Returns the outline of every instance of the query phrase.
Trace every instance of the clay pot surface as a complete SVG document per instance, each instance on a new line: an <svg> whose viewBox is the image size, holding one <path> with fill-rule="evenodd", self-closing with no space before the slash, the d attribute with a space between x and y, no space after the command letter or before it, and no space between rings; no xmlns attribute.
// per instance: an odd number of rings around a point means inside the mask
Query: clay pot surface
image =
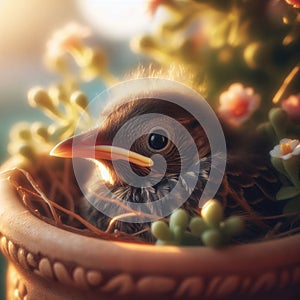
<svg viewBox="0 0 300 300"><path fill-rule="evenodd" d="M300 236L297 235L272 241L214 249L202 247L181 247L145 245L105 241L69 232L48 224L31 214L12 190L7 181L1 181L0 186L1 193L0 204L0 227L1 249L9 262L7 277L7 299L24 299L28 300L47 299L154 299L300 299Z"/></svg>

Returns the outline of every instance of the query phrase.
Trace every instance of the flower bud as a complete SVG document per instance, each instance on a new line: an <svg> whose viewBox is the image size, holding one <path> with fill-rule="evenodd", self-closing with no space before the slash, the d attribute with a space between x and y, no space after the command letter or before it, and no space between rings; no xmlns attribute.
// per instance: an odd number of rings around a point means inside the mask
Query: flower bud
<svg viewBox="0 0 300 300"><path fill-rule="evenodd" d="M295 95L291 95L286 99L282 102L282 108L287 114L290 118L291 120L295 121L300 122L300 94L293 94Z"/></svg>
<svg viewBox="0 0 300 300"><path fill-rule="evenodd" d="M99 50L96 50L90 51L89 55L85 55L84 58L83 68L81 72L81 76L83 80L88 81L92 80L98 76L104 76L105 78L107 72L106 67L106 58L102 50L97 49Z"/></svg>
<svg viewBox="0 0 300 300"><path fill-rule="evenodd" d="M76 104L79 108L84 109L86 108L88 104L88 100L85 94L80 91L75 91L71 94L70 101L70 102Z"/></svg>
<svg viewBox="0 0 300 300"><path fill-rule="evenodd" d="M22 122L17 124L11 129L10 134L11 140L16 141L18 140L29 141L31 140L32 136L31 132L29 128L29 124L27 123Z"/></svg>
<svg viewBox="0 0 300 300"><path fill-rule="evenodd" d="M42 88L38 87L33 87L35 88L30 89L28 93L28 100L30 105L34 107L47 107L52 108L52 102L47 92L47 91Z"/></svg>
<svg viewBox="0 0 300 300"><path fill-rule="evenodd" d="M49 141L49 135L48 128L43 124L39 122L36 122L32 124L31 129L34 134L38 137L44 140L45 141Z"/></svg>
<svg viewBox="0 0 300 300"><path fill-rule="evenodd" d="M31 89L28 93L28 98L29 104L33 107L39 107L52 116L58 117L62 117L58 109L54 104L47 91L39 87L36 87Z"/></svg>

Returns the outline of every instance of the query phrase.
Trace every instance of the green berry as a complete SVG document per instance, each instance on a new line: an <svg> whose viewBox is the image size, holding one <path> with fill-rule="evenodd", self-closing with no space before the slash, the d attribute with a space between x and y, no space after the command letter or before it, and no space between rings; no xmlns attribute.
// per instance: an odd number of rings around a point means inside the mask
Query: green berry
<svg viewBox="0 0 300 300"><path fill-rule="evenodd" d="M199 217L195 217L191 219L189 226L190 229L192 234L196 236L200 236L204 231L204 230L208 229L207 226L207 225L203 219Z"/></svg>
<svg viewBox="0 0 300 300"><path fill-rule="evenodd" d="M186 211L182 209L177 209L171 214L169 222L171 230L172 230L178 226L182 228L184 230L187 228L189 220L189 217Z"/></svg>
<svg viewBox="0 0 300 300"><path fill-rule="evenodd" d="M228 236L232 237L242 232L244 228L244 224L243 219L239 216L231 216L223 222L221 227L223 232Z"/></svg>
<svg viewBox="0 0 300 300"><path fill-rule="evenodd" d="M209 229L205 231L204 231L201 237L203 242L205 246L210 247L216 248L221 246L223 242L222 236L219 230L215 229Z"/></svg>
<svg viewBox="0 0 300 300"><path fill-rule="evenodd" d="M167 224L165 222L161 221L157 221L153 223L152 222L151 228L152 234L159 240L164 240L162 241L169 240L172 238L172 233L169 228Z"/></svg>
<svg viewBox="0 0 300 300"><path fill-rule="evenodd" d="M204 221L211 227L218 227L220 223L223 219L224 215L223 207L222 206L217 200L211 199L203 206L201 213L201 215Z"/></svg>
<svg viewBox="0 0 300 300"><path fill-rule="evenodd" d="M172 231L174 238L174 242L177 244L182 244L183 237L185 232L185 227L181 227L181 226L176 225L172 227Z"/></svg>

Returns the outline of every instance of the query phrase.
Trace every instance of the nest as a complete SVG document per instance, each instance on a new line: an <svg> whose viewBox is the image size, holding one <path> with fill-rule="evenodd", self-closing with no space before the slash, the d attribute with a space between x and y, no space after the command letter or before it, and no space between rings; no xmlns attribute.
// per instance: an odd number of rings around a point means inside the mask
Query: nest
<svg viewBox="0 0 300 300"><path fill-rule="evenodd" d="M132 234L131 234L114 229L114 224L118 218L112 219L108 225L106 230L101 230L90 223L81 216L79 210L79 206L80 200L83 196L81 191L77 184L73 170L71 160L66 160L48 157L41 157L33 164L26 168L15 168L5 172L4 176L14 188L19 199L30 213L48 223L64 230L82 235L106 240L137 243L150 243L142 235L150 229L148 228ZM258 214L254 209L253 211L240 212L250 230L246 230L242 235L235 240L236 243L246 243L257 241L269 240L283 237L295 234L300 232L300 219L299 212L262 216ZM106 201L115 201L112 199L106 199Z"/></svg>
<svg viewBox="0 0 300 300"><path fill-rule="evenodd" d="M19 199L28 210L35 216L48 223L61 229L83 235L102 239L126 242L145 243L146 241L139 237L138 234L130 234L112 229L114 221L113 219L105 231L94 226L84 219L79 213L79 202L82 197L82 193L78 186L73 172L71 160L65 160L42 157L35 162L34 167L28 168L15 168L5 172L3 176L8 180L15 190Z"/></svg>

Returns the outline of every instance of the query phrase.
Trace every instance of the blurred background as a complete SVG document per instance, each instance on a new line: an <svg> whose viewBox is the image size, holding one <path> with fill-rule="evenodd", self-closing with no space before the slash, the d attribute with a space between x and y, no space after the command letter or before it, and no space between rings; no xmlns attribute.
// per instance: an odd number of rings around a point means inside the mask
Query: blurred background
<svg viewBox="0 0 300 300"><path fill-rule="evenodd" d="M33 86L37 85L46 87L60 79L44 67L43 58L47 42L54 32L64 26L72 20L85 26L91 26L92 36L91 44L101 45L108 54L109 70L117 76L139 63L143 59L130 51L128 39L140 31L145 30L149 24L149 19L145 13L145 1L141 0L135 1L101 1L87 0L83 1L65 0L48 0L44 1L34 0L0 0L0 99L0 159L1 163L8 157L7 150L7 145L9 138L9 130L14 123L21 121L30 121L43 120L43 114L28 105L27 98L27 91ZM4 299L4 289L5 259L0 255L0 299ZM96 81L88 86L88 93L91 98L101 91L103 87L100 82Z"/></svg>
<svg viewBox="0 0 300 300"><path fill-rule="evenodd" d="M52 83L59 80L56 74L53 74L46 69L43 63L43 56L45 52L47 42L54 32L64 26L71 21L75 21L80 24L90 26L92 30L92 43L100 45L109 55L109 68L113 73L121 74L129 68L137 64L140 58L131 52L128 40L136 33L146 28L147 19L145 1L126 1L126 5L121 1L77 1L69 0L61 1L57 0L41 2L37 0L20 1L16 0L0 0L0 70L1 74L0 85L0 114L1 126L0 126L2 141L0 145L0 151L1 159L5 158L8 130L10 126L18 120L26 120L42 116L35 116L38 112L28 106L26 96L28 89L34 85L47 86ZM99 92L99 88L95 87L95 93ZM145 4L136 6L137 2ZM143 11L145 17L141 18ZM120 26L123 19L124 23Z"/></svg>
<svg viewBox="0 0 300 300"><path fill-rule="evenodd" d="M100 48L105 55L107 72L111 78L122 78L124 74L150 62L171 69L170 65L177 64L184 67L185 73L178 72L185 83L190 75L194 87L201 91L215 109L219 104L220 96L232 83L238 83L243 93L256 91L261 99L261 106L250 122L246 121L253 113L246 111L245 126L257 126L260 122L265 122L275 94L278 103L288 96L299 92L299 74L283 90L280 86L291 70L300 70L300 0L125 0L0 0L0 153L0 164L8 158L7 147L10 129L16 122L25 121L31 122L48 120L40 111L29 106L27 100L27 91L34 86L41 86L47 88L52 84L59 83L61 79L59 75L46 68L44 59L47 43L54 33L72 22L91 28L91 36L84 40L90 48ZM80 86L87 95L90 100L105 88L97 73L92 80ZM0 299L4 299L5 260L0 254ZM297 99L300 108L300 93Z"/></svg>

